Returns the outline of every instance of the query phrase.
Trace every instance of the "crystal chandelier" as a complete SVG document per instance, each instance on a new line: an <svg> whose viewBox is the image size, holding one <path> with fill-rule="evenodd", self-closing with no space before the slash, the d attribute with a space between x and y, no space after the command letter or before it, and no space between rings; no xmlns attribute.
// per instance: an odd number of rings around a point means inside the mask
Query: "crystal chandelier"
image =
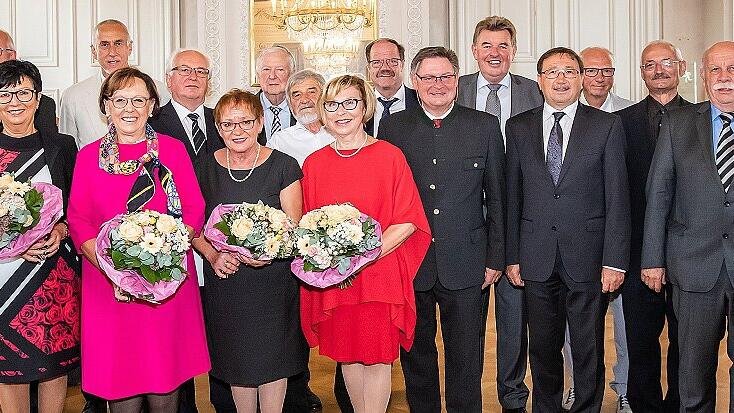
<svg viewBox="0 0 734 413"><path fill-rule="evenodd" d="M348 72L349 66L356 55L359 45L358 41L350 37L314 37L303 41L304 56L307 66L327 75L331 75Z"/></svg>
<svg viewBox="0 0 734 413"><path fill-rule="evenodd" d="M371 26L373 13L371 0L271 0L273 15L276 19L279 28L287 30L289 39L303 42L315 38L339 37L356 39L361 37L363 28Z"/></svg>

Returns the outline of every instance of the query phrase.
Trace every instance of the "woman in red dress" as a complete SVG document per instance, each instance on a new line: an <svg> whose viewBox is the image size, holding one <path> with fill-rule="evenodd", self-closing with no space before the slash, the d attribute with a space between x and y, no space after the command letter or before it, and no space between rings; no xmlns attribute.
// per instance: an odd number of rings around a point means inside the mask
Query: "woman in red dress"
<svg viewBox="0 0 734 413"><path fill-rule="evenodd" d="M394 146L364 133L364 124L374 114L375 96L364 80L356 76L344 75L331 80L324 89L318 107L326 128L336 139L334 143L315 152L306 159L303 166L304 177L302 181L305 212L327 205L347 202L379 222L383 228L382 251L378 259L361 270L351 286L344 289L335 286L324 289L307 286L301 288L301 321L304 333L311 347L319 346L320 353L341 363L348 392L356 413L386 412L391 390L391 363L398 358L400 345L408 351L413 343L416 318L413 280L430 244L430 230L411 171L402 152Z"/></svg>

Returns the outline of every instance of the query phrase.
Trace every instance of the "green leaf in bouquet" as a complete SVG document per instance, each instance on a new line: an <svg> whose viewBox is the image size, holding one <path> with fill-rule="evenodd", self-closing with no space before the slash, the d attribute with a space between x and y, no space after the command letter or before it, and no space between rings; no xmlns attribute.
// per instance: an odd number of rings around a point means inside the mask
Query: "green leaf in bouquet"
<svg viewBox="0 0 734 413"><path fill-rule="evenodd" d="M138 257L139 257L141 261L145 261L153 258L152 254L146 251L141 251L141 252Z"/></svg>
<svg viewBox="0 0 734 413"><path fill-rule="evenodd" d="M149 257L145 259L141 259L141 264L147 266L153 266L155 263L155 256L154 258L151 254Z"/></svg>
<svg viewBox="0 0 734 413"><path fill-rule="evenodd" d="M337 268L338 272L343 275L347 272L349 268L351 263L349 258L348 257L344 257L339 260Z"/></svg>
<svg viewBox="0 0 734 413"><path fill-rule="evenodd" d="M121 236L117 230L112 230L110 233L110 237L112 242L114 242L122 240L122 238Z"/></svg>
<svg viewBox="0 0 734 413"><path fill-rule="evenodd" d="M173 267L170 272L170 276L173 280L178 281L182 279L183 273L182 269L178 267Z"/></svg>
<svg viewBox="0 0 734 413"><path fill-rule="evenodd" d="M224 221L226 220L223 220L219 222L215 224L214 223L214 228L218 229L219 230L225 235L229 237L230 235L231 237L231 233L229 225Z"/></svg>
<svg viewBox="0 0 734 413"><path fill-rule="evenodd" d="M153 284L159 281L160 281L160 279L158 273L152 269L152 268L147 265L141 265L140 268L141 275L148 281Z"/></svg>
<svg viewBox="0 0 734 413"><path fill-rule="evenodd" d="M172 259L170 255L166 254L160 254L156 259L156 261L159 267L166 267L171 265L171 263Z"/></svg>
<svg viewBox="0 0 734 413"><path fill-rule="evenodd" d="M44 203L43 195L36 189L33 188L24 194L24 199L26 206L31 213L34 218L40 217L40 211Z"/></svg>
<svg viewBox="0 0 734 413"><path fill-rule="evenodd" d="M243 242L233 235L228 235L227 242L227 244L231 245L242 246Z"/></svg>
<svg viewBox="0 0 734 413"><path fill-rule="evenodd" d="M119 251L112 249L110 255L114 265L116 269L121 269L125 267L126 265L126 255L122 253Z"/></svg>
<svg viewBox="0 0 734 413"><path fill-rule="evenodd" d="M138 245L131 245L127 250L127 254L134 257L138 257L141 253L142 252L142 248Z"/></svg>
<svg viewBox="0 0 734 413"><path fill-rule="evenodd" d="M314 264L309 261L304 259L303 265L304 271L310 272L314 271L318 271L321 270L317 268Z"/></svg>

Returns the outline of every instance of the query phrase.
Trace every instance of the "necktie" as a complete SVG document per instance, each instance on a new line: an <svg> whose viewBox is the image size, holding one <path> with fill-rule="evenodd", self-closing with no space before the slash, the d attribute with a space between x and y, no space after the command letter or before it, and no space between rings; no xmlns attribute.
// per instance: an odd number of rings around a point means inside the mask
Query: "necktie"
<svg viewBox="0 0 734 413"><path fill-rule="evenodd" d="M281 130L281 122L279 118L279 114L282 109L280 107L276 106L270 106L269 110L270 109L273 113L274 117L271 129L271 135Z"/></svg>
<svg viewBox="0 0 734 413"><path fill-rule="evenodd" d="M559 120L564 116L564 112L554 112L553 115L555 119L549 138L547 149L547 154L546 165L553 179L554 184L558 185L562 162L562 155L563 133Z"/></svg>
<svg viewBox="0 0 734 413"><path fill-rule="evenodd" d="M489 88L489 93L486 101L485 112L495 116L499 119L501 116L501 107L499 98L497 93L501 85L499 84L490 84L486 86Z"/></svg>
<svg viewBox="0 0 734 413"><path fill-rule="evenodd" d="M441 127L442 119L433 119L434 128L438 129L439 128Z"/></svg>
<svg viewBox="0 0 734 413"><path fill-rule="evenodd" d="M378 101L382 104L383 108L383 110L380 119L380 123L386 119L390 114L390 108L393 104L397 102L398 98L394 98L387 100L382 98L378 98Z"/></svg>
<svg viewBox="0 0 734 413"><path fill-rule="evenodd" d="M203 146L205 142L206 138L203 132L200 128L198 123L199 115L195 113L191 113L187 116L192 122L192 132L193 144L194 150L197 155Z"/></svg>
<svg viewBox="0 0 734 413"><path fill-rule="evenodd" d="M734 119L734 113L728 113L724 112L719 115L723 122L723 127L719 137L716 152L716 165L725 191L728 191L734 177L734 133L732 130L732 119Z"/></svg>

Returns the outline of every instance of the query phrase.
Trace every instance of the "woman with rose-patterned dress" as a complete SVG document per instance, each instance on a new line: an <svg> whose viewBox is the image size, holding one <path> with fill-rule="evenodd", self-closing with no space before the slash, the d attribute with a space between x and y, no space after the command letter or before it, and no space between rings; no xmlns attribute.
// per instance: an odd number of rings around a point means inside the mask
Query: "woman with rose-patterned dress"
<svg viewBox="0 0 734 413"><path fill-rule="evenodd" d="M39 381L39 412L62 412L66 392L66 374L79 365L80 319L80 263L73 245L68 237L68 226L64 218L52 228L49 234L30 247L22 256L0 262L0 409L5 413L30 411L29 382ZM16 180L51 183L61 189L66 207L76 153L76 147L71 136L37 130L34 126L34 115L38 107L42 88L39 70L31 63L15 60L0 63L0 121L2 128L0 135L0 173L13 173ZM4 222L0 217L0 232Z"/></svg>

